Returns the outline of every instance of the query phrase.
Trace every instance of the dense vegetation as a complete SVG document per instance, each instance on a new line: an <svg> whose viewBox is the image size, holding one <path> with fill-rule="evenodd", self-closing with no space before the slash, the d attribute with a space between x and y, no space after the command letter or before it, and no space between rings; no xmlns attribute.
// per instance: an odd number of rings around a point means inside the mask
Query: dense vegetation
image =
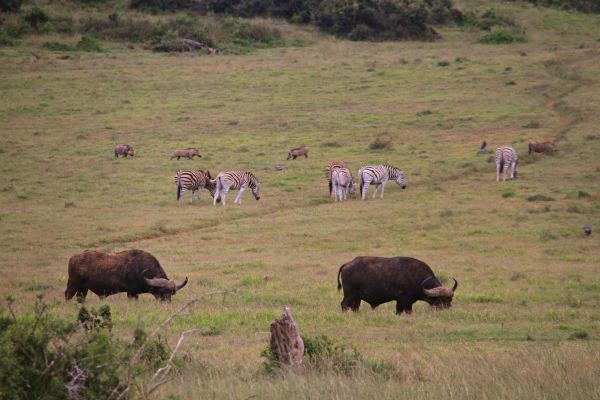
<svg viewBox="0 0 600 400"><path fill-rule="evenodd" d="M600 1L596 0L526 0L535 5L543 6L552 7L565 10L575 10L583 12L592 13L600 13Z"/></svg>

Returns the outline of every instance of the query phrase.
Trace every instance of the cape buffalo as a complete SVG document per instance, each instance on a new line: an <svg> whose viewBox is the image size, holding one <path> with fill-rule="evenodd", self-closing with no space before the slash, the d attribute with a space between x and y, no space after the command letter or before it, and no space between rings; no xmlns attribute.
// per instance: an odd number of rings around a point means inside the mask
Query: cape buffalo
<svg viewBox="0 0 600 400"><path fill-rule="evenodd" d="M89 289L101 298L120 292L126 292L129 299L136 299L140 293L152 293L156 299L170 301L171 296L187 284L187 276L183 282L177 282L168 279L163 269L156 258L147 252L139 250L130 250L117 253L109 253L86 250L79 254L73 256L69 259L67 288L65 292L65 300L69 300L76 294L79 301L83 301Z"/></svg>
<svg viewBox="0 0 600 400"><path fill-rule="evenodd" d="M374 308L381 304L391 301L396 301L396 314L405 312L409 315L412 311L412 305L418 300L422 300L437 308L447 308L451 306L452 299L458 283L453 277L455 284L452 289L443 287L428 265L421 261L410 257L396 257L390 258L378 257L360 256L341 266L338 272L338 290L343 287L344 296L341 305L343 311L350 309L358 311L362 299Z"/></svg>

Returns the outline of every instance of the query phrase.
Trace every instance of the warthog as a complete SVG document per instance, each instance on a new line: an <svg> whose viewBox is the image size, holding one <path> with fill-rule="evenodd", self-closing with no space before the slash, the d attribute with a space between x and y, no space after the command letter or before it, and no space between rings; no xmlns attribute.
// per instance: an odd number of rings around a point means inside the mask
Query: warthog
<svg viewBox="0 0 600 400"><path fill-rule="evenodd" d="M529 155L533 152L539 153L544 152L552 152L556 151L554 141L549 141L541 143L538 143L534 141L530 141L529 144Z"/></svg>
<svg viewBox="0 0 600 400"><path fill-rule="evenodd" d="M195 156L199 157L199 158L203 157L200 154L199 150L196 148L188 148L184 149L179 149L175 150L171 158L172 159L176 157L178 161L181 157L185 157L191 160Z"/></svg>
<svg viewBox="0 0 600 400"><path fill-rule="evenodd" d="M124 157L130 156L134 156L134 150L132 146L127 144L120 144L115 146L114 150L114 154L117 159L119 155L123 156Z"/></svg>
<svg viewBox="0 0 600 400"><path fill-rule="evenodd" d="M309 150L307 146L303 144L302 146L298 148L294 148L290 150L289 149L287 160L291 158L295 159L299 156L300 156L304 155L306 159L308 156L308 152Z"/></svg>

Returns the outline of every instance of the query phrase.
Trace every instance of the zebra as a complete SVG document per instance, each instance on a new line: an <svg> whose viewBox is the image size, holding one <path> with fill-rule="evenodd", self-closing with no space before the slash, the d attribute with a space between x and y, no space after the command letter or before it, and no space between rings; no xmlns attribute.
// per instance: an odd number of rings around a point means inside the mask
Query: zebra
<svg viewBox="0 0 600 400"><path fill-rule="evenodd" d="M495 153L496 171L496 180L498 183L500 175L500 171L503 171L503 182L506 181L506 177L509 166L511 169L511 179L517 178L518 162L518 157L517 153L513 147L509 146L505 146L497 148Z"/></svg>
<svg viewBox="0 0 600 400"><path fill-rule="evenodd" d="M386 164L387 165L365 166L359 169L358 173L359 177L360 191L362 199L364 201L369 186L372 182L376 187L372 197L375 198L379 184L381 184L381 198L383 198L384 190L385 186L389 179L394 180L402 189L406 189L404 174L400 169Z"/></svg>
<svg viewBox="0 0 600 400"><path fill-rule="evenodd" d="M329 193L331 197L335 197L335 194L333 190L332 179L332 172L337 169L340 168L348 168L348 167L344 161L329 161L327 165L326 166L326 178L328 182L329 192ZM354 195L355 189L351 188L353 190L352 194ZM352 179L354 181L353 176Z"/></svg>
<svg viewBox="0 0 600 400"><path fill-rule="evenodd" d="M356 184L349 169L345 167L337 168L332 171L331 181L332 185L332 190L334 193L334 201L338 200L342 201L347 199L347 193L355 193L355 188Z"/></svg>
<svg viewBox="0 0 600 400"><path fill-rule="evenodd" d="M209 171L205 172L201 170L196 171L188 170L181 170L176 173L174 178L177 188L177 201L181 204L185 191L191 190L190 203L192 203L194 195L194 192L198 191L198 199L201 200L202 189L207 188L211 194L211 198L214 194L215 189L214 180L211 186L210 182L212 178Z"/></svg>
<svg viewBox="0 0 600 400"><path fill-rule="evenodd" d="M239 192L234 202L241 205L241 197L246 188L250 187L257 202L260 198L260 184L257 178L251 172L243 171L223 171L218 174L216 178L216 189L213 195L214 198L213 205L216 205L219 195L221 195L221 201L224 206L225 204L225 200L229 190L232 189L239 189Z"/></svg>

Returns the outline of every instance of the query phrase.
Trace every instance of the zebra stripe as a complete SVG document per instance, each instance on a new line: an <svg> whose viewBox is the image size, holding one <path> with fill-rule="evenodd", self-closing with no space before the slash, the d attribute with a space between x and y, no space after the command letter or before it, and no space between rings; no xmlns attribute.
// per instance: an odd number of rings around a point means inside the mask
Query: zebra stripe
<svg viewBox="0 0 600 400"><path fill-rule="evenodd" d="M344 168L348 168L345 162L343 161L329 161L327 165L326 166L326 178L328 182L329 192L330 196L333 197L335 196L333 191L332 180L332 173L335 169ZM354 181L353 177L352 178Z"/></svg>
<svg viewBox="0 0 600 400"><path fill-rule="evenodd" d="M222 203L224 206L229 189L238 189L239 191L234 203L241 205L241 197L246 188L251 188L253 194L256 200L260 200L260 184L258 180L251 172L245 171L224 171L219 173L216 179L216 190L213 196L214 198L213 205L216 205L217 198L220 194Z"/></svg>
<svg viewBox="0 0 600 400"><path fill-rule="evenodd" d="M194 192L198 191L198 199L201 200L202 189L206 187L210 190L211 197L214 192L214 186L211 191L209 183L210 179L211 179L210 172L205 172L201 170L196 171L188 170L179 170L174 178L177 189L177 199L180 204L186 190L191 191L190 202L191 204L194 196Z"/></svg>
<svg viewBox="0 0 600 400"><path fill-rule="evenodd" d="M404 177L404 173L400 169L386 164L387 165L367 166L363 167L358 171L361 197L364 201L370 183L375 185L375 190L372 197L375 198L379 186L381 183L381 197L383 199L384 189L389 179L393 180L404 189L406 188Z"/></svg>
<svg viewBox="0 0 600 400"><path fill-rule="evenodd" d="M497 148L495 153L496 171L496 181L499 182L500 172L502 169L503 173L503 181L505 181L508 169L511 168L511 179L515 179L517 175L518 163L518 155L514 148L510 146L505 146Z"/></svg>
<svg viewBox="0 0 600 400"><path fill-rule="evenodd" d="M351 173L349 169L344 167L333 169L332 174L331 181L333 189L332 190L334 194L334 201L338 200L342 201L347 199L347 193L355 194L355 183Z"/></svg>

